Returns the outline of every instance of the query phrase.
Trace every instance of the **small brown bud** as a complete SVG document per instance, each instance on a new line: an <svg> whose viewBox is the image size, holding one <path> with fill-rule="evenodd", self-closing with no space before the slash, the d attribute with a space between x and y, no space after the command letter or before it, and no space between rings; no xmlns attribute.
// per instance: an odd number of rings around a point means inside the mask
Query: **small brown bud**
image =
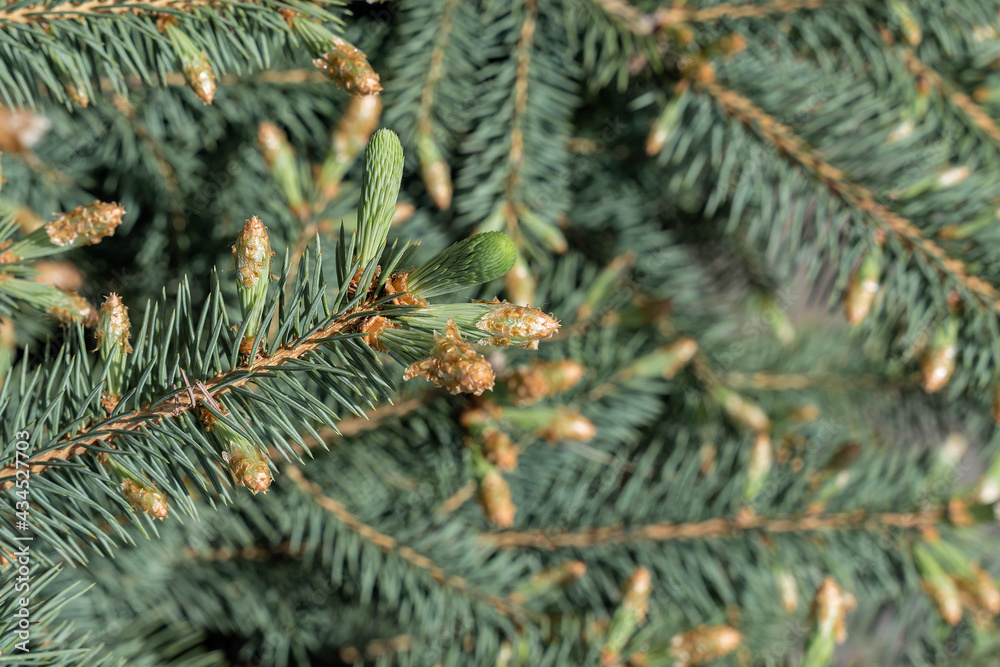
<svg viewBox="0 0 1000 667"><path fill-rule="evenodd" d="M168 507L165 495L151 485L139 483L126 477L121 483L121 489L125 498L133 508L162 520L168 516Z"/></svg>
<svg viewBox="0 0 1000 667"><path fill-rule="evenodd" d="M206 54L203 52L194 58L183 60L183 66L184 74L189 86L205 104L212 104L216 90L216 81L213 69L208 61Z"/></svg>
<svg viewBox="0 0 1000 667"><path fill-rule="evenodd" d="M496 428L489 427L483 430L479 439L483 454L488 461L502 471L510 471L516 468L518 460L518 448L507 434Z"/></svg>
<svg viewBox="0 0 1000 667"><path fill-rule="evenodd" d="M65 324L80 322L87 326L91 326L97 321L97 312L93 306L88 300L73 293L54 294L53 297L57 302L45 308L45 312Z"/></svg>
<svg viewBox="0 0 1000 667"><path fill-rule="evenodd" d="M51 285L65 291L77 291L83 286L84 276L74 263L66 261L53 261L43 260L35 263L32 267L39 272L35 279L41 283Z"/></svg>
<svg viewBox="0 0 1000 667"><path fill-rule="evenodd" d="M329 50L320 57L313 60L314 65L339 87L353 95L370 95L378 93L382 90L378 73L374 72L365 55L361 50L339 37L333 36L331 42Z"/></svg>
<svg viewBox="0 0 1000 667"><path fill-rule="evenodd" d="M269 488L272 478L266 457L254 448L235 448L223 452L222 456L235 480L241 485L250 488L254 493L261 492L266 492Z"/></svg>
<svg viewBox="0 0 1000 667"><path fill-rule="evenodd" d="M27 111L15 111L6 107L0 107L0 150L7 153L18 154L30 153L32 148L41 140L51 127L51 121L43 115Z"/></svg>
<svg viewBox="0 0 1000 667"><path fill-rule="evenodd" d="M129 341L130 337L130 321L128 315L128 310L121 301L120 297L116 293L112 293L107 296L98 316L98 328L95 333L95 337L105 359L111 355L111 349L116 346L126 353L132 353L132 348Z"/></svg>
<svg viewBox="0 0 1000 667"><path fill-rule="evenodd" d="M846 614L856 607L856 600L852 594L844 592L831 577L826 577L817 590L812 609L812 616L817 624L820 635L828 637L832 636L838 644L843 643L846 639Z"/></svg>
<svg viewBox="0 0 1000 667"><path fill-rule="evenodd" d="M501 474L497 471L489 471L479 482L479 488L478 499L488 519L497 526L504 528L512 526L514 522L516 511L508 484Z"/></svg>
<svg viewBox="0 0 1000 667"><path fill-rule="evenodd" d="M545 397L569 390L581 380L585 372L585 366L569 359L560 361L536 362L516 369L510 373L506 379L506 387L517 406L529 405Z"/></svg>
<svg viewBox="0 0 1000 667"><path fill-rule="evenodd" d="M954 318L945 324L936 332L930 347L921 359L920 364L924 390L930 394L942 390L949 382L955 370L957 353L958 321Z"/></svg>
<svg viewBox="0 0 1000 667"><path fill-rule="evenodd" d="M798 607L798 588L795 577L787 572L782 572L777 577L782 605L785 610L790 613L795 611Z"/></svg>
<svg viewBox="0 0 1000 667"><path fill-rule="evenodd" d="M464 341L454 321L449 320L445 335L435 333L435 344L430 357L410 365L404 373L404 381L416 377L423 377L453 394L464 393L480 395L494 386L495 376L491 367L487 360Z"/></svg>
<svg viewBox="0 0 1000 667"><path fill-rule="evenodd" d="M559 328L559 321L537 309L529 308L495 300L496 307L481 318L476 324L477 328L487 333L490 337L480 341L480 345L509 346L516 346L528 349L537 349L539 340L551 337Z"/></svg>
<svg viewBox="0 0 1000 667"><path fill-rule="evenodd" d="M742 640L742 635L736 630L728 626L702 626L684 633L675 635L672 639L670 653L677 659L677 664L683 667L699 665L712 661L729 654L737 648Z"/></svg>
<svg viewBox="0 0 1000 667"><path fill-rule="evenodd" d="M577 411L564 407L558 407L556 416L545 426L537 430L536 434L552 443L565 439L581 442L587 442L595 436L597 431L593 423Z"/></svg>

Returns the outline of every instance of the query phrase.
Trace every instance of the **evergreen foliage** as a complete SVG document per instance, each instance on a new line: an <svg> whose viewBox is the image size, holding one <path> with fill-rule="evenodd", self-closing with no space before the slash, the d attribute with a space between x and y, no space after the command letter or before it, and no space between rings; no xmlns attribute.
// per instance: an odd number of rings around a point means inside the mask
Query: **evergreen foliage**
<svg viewBox="0 0 1000 667"><path fill-rule="evenodd" d="M0 203L0 665L380 665L990 665L1000 647L996 504L1000 499L1000 2L858 1L394 0L386 3L23 0L0 6L0 146L4 179Z"/></svg>

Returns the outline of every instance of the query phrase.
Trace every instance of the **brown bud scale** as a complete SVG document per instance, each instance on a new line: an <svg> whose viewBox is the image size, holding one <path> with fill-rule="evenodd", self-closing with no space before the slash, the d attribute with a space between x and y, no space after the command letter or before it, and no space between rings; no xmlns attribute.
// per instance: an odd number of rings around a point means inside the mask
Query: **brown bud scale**
<svg viewBox="0 0 1000 667"><path fill-rule="evenodd" d="M463 340L457 326L449 319L447 332L443 335L435 333L436 344L431 351L431 357L407 366L403 377L405 381L414 377L422 377L447 390L453 394L468 393L478 396L494 387L495 375L488 361Z"/></svg>
<svg viewBox="0 0 1000 667"><path fill-rule="evenodd" d="M97 244L103 237L111 236L122 220L125 210L118 204L95 201L92 205L78 207L69 212L60 214L52 221L45 225L46 232L52 244L60 247L75 243L78 239L83 238L85 244Z"/></svg>
<svg viewBox="0 0 1000 667"><path fill-rule="evenodd" d="M131 479L124 479L121 483L121 489L125 498L130 504L134 508L161 520L168 516L168 508L165 495L152 486L139 484Z"/></svg>

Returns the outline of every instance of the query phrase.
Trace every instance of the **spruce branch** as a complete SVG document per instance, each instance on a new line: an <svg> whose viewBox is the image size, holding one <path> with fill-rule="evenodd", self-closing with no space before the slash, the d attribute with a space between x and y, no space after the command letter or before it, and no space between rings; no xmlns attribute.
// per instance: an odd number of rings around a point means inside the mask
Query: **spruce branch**
<svg viewBox="0 0 1000 667"><path fill-rule="evenodd" d="M121 434L140 431L143 427L154 428L164 420L175 418L200 406L200 399L192 399L184 389L178 389L137 409L119 413L112 418L90 428L85 428L73 436L65 436L61 442L53 443L54 447L30 458L28 469L33 476L89 451L105 445ZM221 373L203 382L211 397L216 400L230 392L242 388L250 382L272 375L284 365L289 364L328 343L330 339L345 331L354 318L350 315L343 315L315 331L281 347L272 354L259 356L248 366ZM0 489L10 488L15 484L15 466L11 464L0 470Z"/></svg>
<svg viewBox="0 0 1000 667"><path fill-rule="evenodd" d="M962 92L958 85L954 82L946 79L938 72L921 61L911 48L901 47L904 60L911 71L932 88L937 90L952 106L961 111L973 125L993 140L995 149L1000 150L1000 125L978 104L968 95Z"/></svg>
<svg viewBox="0 0 1000 667"><path fill-rule="evenodd" d="M733 538L747 532L758 531L765 534L858 530L874 531L880 528L892 527L910 530L922 530L938 526L948 515L948 508L946 504L908 513L869 513L864 510L809 516L794 515L773 517L757 516L741 516L734 519L718 518L692 523L663 522L642 526L600 526L578 531L554 531L548 528L524 531L507 531L496 533L484 533L481 539L501 549L527 548L549 550L647 542L716 538Z"/></svg>
<svg viewBox="0 0 1000 667"><path fill-rule="evenodd" d="M687 7L681 2L668 7L662 7L644 13L626 0L590 0L635 36L644 37L654 35L666 29L675 29L693 23L713 23L730 20L762 18L775 14L791 14L804 10L825 9L840 4L839 0L772 0L758 4L722 3L715 6L702 8Z"/></svg>
<svg viewBox="0 0 1000 667"><path fill-rule="evenodd" d="M380 532L360 521L338 501L324 494L320 486L306 478L298 467L288 464L285 468L285 475L300 489L313 499L318 505L331 514L353 531L385 552L394 554L411 565L427 572L435 581L477 601L489 605L505 616L519 623L529 622L529 616L521 607L508 600L490 595L475 588L472 584L462 577L450 574L425 556L398 542L395 538Z"/></svg>
<svg viewBox="0 0 1000 667"><path fill-rule="evenodd" d="M963 289L959 293L961 298L1000 313L1000 292L986 280L974 275L961 260L950 256L943 248L928 238L914 224L877 201L873 193L863 186L850 180L843 172L832 165L784 125L758 107L750 100L727 88L716 80L712 67L706 63L701 65L694 79L696 86L711 95L724 110L778 149L779 153L808 172L847 205L864 213L880 231L894 236L906 247L919 254L923 260Z"/></svg>
<svg viewBox="0 0 1000 667"><path fill-rule="evenodd" d="M30 25L39 23L73 19L80 20L90 20L104 18L112 18L118 15L140 13L155 13L159 11L170 10L182 12L213 5L216 0L118 0L111 2L100 0L87 0L81 3L69 2L46 4L37 3L29 0L10 4L0 10L0 23Z"/></svg>

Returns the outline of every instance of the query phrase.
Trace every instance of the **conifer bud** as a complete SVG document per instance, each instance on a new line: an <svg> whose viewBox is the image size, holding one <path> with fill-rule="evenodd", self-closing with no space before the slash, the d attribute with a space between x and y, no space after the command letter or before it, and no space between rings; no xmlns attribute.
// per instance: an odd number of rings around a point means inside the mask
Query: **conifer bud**
<svg viewBox="0 0 1000 667"><path fill-rule="evenodd" d="M744 501L751 501L758 495L763 488L772 465L773 457L771 438L768 433L762 431L757 433L751 453L744 492Z"/></svg>
<svg viewBox="0 0 1000 667"><path fill-rule="evenodd" d="M324 160L317 180L323 201L328 201L337 195L341 180L363 150L370 137L377 127L382 109L381 99L377 94L351 97L332 135L331 148Z"/></svg>
<svg viewBox="0 0 1000 667"><path fill-rule="evenodd" d="M681 634L674 635L671 641L671 654L676 660L676 665L683 667L699 665L707 663L727 655L736 649L742 641L742 635L736 630L728 626L702 626Z"/></svg>
<svg viewBox="0 0 1000 667"><path fill-rule="evenodd" d="M906 118L899 123L889 134L885 140L889 143L894 143L911 136L916 128L914 120L910 118Z"/></svg>
<svg viewBox="0 0 1000 667"><path fill-rule="evenodd" d="M494 300L488 304L492 307L476 323L476 327L485 332L489 337L479 341L479 345L508 346L516 346L528 349L537 349L539 340L551 337L559 328L559 321L539 310Z"/></svg>
<svg viewBox="0 0 1000 667"><path fill-rule="evenodd" d="M880 286L879 281L881 270L881 251L876 249L866 256L856 274L851 276L849 283L844 295L844 304L848 322L852 325L856 325L863 321L870 310Z"/></svg>
<svg viewBox="0 0 1000 667"><path fill-rule="evenodd" d="M637 567L622 588L622 602L615 612L608 627L605 644L601 651L602 665L615 665L621 652L638 627L644 624L648 608L648 602L652 587L652 579L650 571L644 567Z"/></svg>
<svg viewBox="0 0 1000 667"><path fill-rule="evenodd" d="M396 134L390 130L380 128L372 137L366 149L362 185L362 193L358 209L358 257L363 267L381 255L395 211L401 182L404 160L402 147Z"/></svg>
<svg viewBox="0 0 1000 667"><path fill-rule="evenodd" d="M666 105L654 122L651 130L646 139L645 148L647 155L652 156L658 155L663 149L670 136L677 131L685 108L690 100L690 95L686 93L689 86L688 79L683 79L681 84L675 90L675 95Z"/></svg>
<svg viewBox="0 0 1000 667"><path fill-rule="evenodd" d="M89 94L85 85L73 78L66 78L62 79L62 85L67 96L74 102L82 107L86 108L89 104Z"/></svg>
<svg viewBox="0 0 1000 667"><path fill-rule="evenodd" d="M941 615L950 625L955 626L960 622L963 614L960 596L956 584L924 545L916 544L913 548L914 557L926 591L934 601Z"/></svg>
<svg viewBox="0 0 1000 667"><path fill-rule="evenodd" d="M370 95L378 93L382 90L379 76L372 68L363 52L345 40L335 35L322 26L305 17L297 16L291 18L292 26L315 56L313 63L336 85L352 95Z"/></svg>
<svg viewBox="0 0 1000 667"><path fill-rule="evenodd" d="M513 370L505 377L504 388L515 405L522 407L532 404L543 398L567 391L578 383L584 376L585 366L569 359L560 361L537 361Z"/></svg>
<svg viewBox="0 0 1000 667"><path fill-rule="evenodd" d="M418 131L417 138L417 149L420 166L421 176L428 191L438 208L442 210L446 209L450 206L453 190L449 167L432 135L428 132Z"/></svg>
<svg viewBox="0 0 1000 667"><path fill-rule="evenodd" d="M45 308L45 312L65 324L81 323L88 326L93 324L97 316L96 312L92 304L86 299L74 293L69 293L53 288L49 295L48 304Z"/></svg>
<svg viewBox="0 0 1000 667"><path fill-rule="evenodd" d="M13 322L9 317L0 318L0 386L1 386L14 362L17 349L17 343L16 334Z"/></svg>
<svg viewBox="0 0 1000 667"><path fill-rule="evenodd" d="M257 216L252 216L245 224L238 236L233 249L237 273L237 290L239 295L242 318L249 322L239 348L242 354L250 354L253 343L258 334L265 305L271 266L271 258L273 254L266 228Z"/></svg>
<svg viewBox="0 0 1000 667"><path fill-rule="evenodd" d="M997 585L996 580L978 564L972 564L973 580L969 582L969 590L979 602L991 615L995 616L1000 613L1000 589Z"/></svg>
<svg viewBox="0 0 1000 667"><path fill-rule="evenodd" d="M88 327L97 321L97 312L87 300L72 292L68 292L49 285L10 276L10 274L0 274L0 293L10 298L22 300L54 317L64 324L81 323Z"/></svg>
<svg viewBox="0 0 1000 667"><path fill-rule="evenodd" d="M293 149L288 141L285 133L272 123L263 121L258 128L258 139L265 161L271 172L292 212L301 217L308 211L303 198L298 166Z"/></svg>
<svg viewBox="0 0 1000 667"><path fill-rule="evenodd" d="M944 571L959 588L971 596L973 604L977 604L992 616L1000 614L1000 591L992 577L978 564L971 561L959 548L942 539L935 539L927 542L927 548L932 552ZM953 503L959 499L952 499Z"/></svg>
<svg viewBox="0 0 1000 667"><path fill-rule="evenodd" d="M516 513L516 507L513 502L510 489L506 481L498 469L481 456L473 452L473 459L475 475L478 489L477 498L488 520L499 527L505 528L513 525Z"/></svg>
<svg viewBox="0 0 1000 667"><path fill-rule="evenodd" d="M777 573L777 581L782 605L786 612L794 612L798 607L798 586L795 577L790 573L786 571Z"/></svg>
<svg viewBox="0 0 1000 667"><path fill-rule="evenodd" d="M222 457L236 483L252 490L254 494L268 490L272 480L268 456L249 440L222 420L203 409L202 418L207 430L215 432L223 444ZM222 408L222 414L229 414Z"/></svg>
<svg viewBox="0 0 1000 667"><path fill-rule="evenodd" d="M111 293L106 299L99 312L97 329L95 335L103 364L108 368L106 400L105 405L111 411L118 402L122 389L126 354L133 352L130 343L130 323L127 310L116 293Z"/></svg>
<svg viewBox="0 0 1000 667"><path fill-rule="evenodd" d="M22 111L0 106L0 150L14 154L26 155L31 153L33 148L48 132L52 128L52 123L46 116L29 111Z"/></svg>
<svg viewBox="0 0 1000 667"><path fill-rule="evenodd" d="M126 500L134 509L150 515L154 518L163 519L168 516L168 508L166 496L154 486L132 478L127 477L121 481L121 490Z"/></svg>
<svg viewBox="0 0 1000 667"><path fill-rule="evenodd" d="M971 169L967 166L962 166L947 168L937 175L936 180L936 187L943 188L952 187L964 181L971 173Z"/></svg>
<svg viewBox="0 0 1000 667"><path fill-rule="evenodd" d="M941 390L948 384L954 372L957 354L958 330L958 319L952 316L948 321L941 325L935 334L930 347L921 359L920 365L924 390L928 393L933 393Z"/></svg>
<svg viewBox="0 0 1000 667"><path fill-rule="evenodd" d="M121 224L125 211L119 204L95 201L92 205L78 207L69 212L59 214L50 222L32 232L9 248L5 254L9 261L32 259L54 254L85 245L98 243L104 238L112 235L117 227Z"/></svg>
<svg viewBox="0 0 1000 667"><path fill-rule="evenodd" d="M204 50L199 49L188 34L173 17L167 17L161 22L162 30L167 36L179 61L189 87L206 104L212 104L216 90L216 82L214 73Z"/></svg>
<svg viewBox="0 0 1000 667"><path fill-rule="evenodd" d="M505 287L512 303L523 306L527 306L535 301L536 283L534 276L523 259L519 256L511 270L505 276Z"/></svg>
<svg viewBox="0 0 1000 667"><path fill-rule="evenodd" d="M978 483L974 496L977 501L984 504L992 504L1000 500L1000 452L991 461L982 477Z"/></svg>
<svg viewBox="0 0 1000 667"><path fill-rule="evenodd" d="M502 417L515 427L532 432L537 436L553 443L563 440L586 442L592 439L596 434L596 428L592 422L576 410L565 406L545 407L537 406L526 408L507 408L502 411Z"/></svg>
<svg viewBox="0 0 1000 667"><path fill-rule="evenodd" d="M737 424L755 431L768 431L770 427L770 420L766 413L754 402L731 389L719 385L712 388L710 393L723 408L727 415Z"/></svg>
<svg viewBox="0 0 1000 667"><path fill-rule="evenodd" d="M65 291L77 291L84 285L84 275L74 263L66 261L49 261L43 260L35 263L33 267L38 273L36 280L41 283L51 285Z"/></svg>
<svg viewBox="0 0 1000 667"><path fill-rule="evenodd" d="M553 567L544 569L537 573L526 583L520 586L509 596L512 602L523 605L527 600L538 599L560 588L567 588L585 575L587 569L586 564L581 561L569 561Z"/></svg>
<svg viewBox="0 0 1000 667"><path fill-rule="evenodd" d="M844 592L831 577L826 577L819 587L812 606L811 615L813 626L802 663L802 667L825 667L832 662L836 645L846 641L846 614L856 606L856 601L853 595Z"/></svg>
<svg viewBox="0 0 1000 667"><path fill-rule="evenodd" d="M492 368L486 359L465 342L454 321L449 320L445 334L434 333L435 344L430 353L430 357L412 364L405 370L403 378L407 380L417 376L422 377L447 390L452 394L467 393L478 395L493 388L495 379Z"/></svg>
<svg viewBox="0 0 1000 667"><path fill-rule="evenodd" d="M694 358L699 348L697 341L690 338L682 337L661 348L634 361L622 371L621 379L662 377L666 379L671 379Z"/></svg>
<svg viewBox="0 0 1000 667"><path fill-rule="evenodd" d="M45 233L52 244L64 249L98 243L105 237L111 236L122 220L125 211L119 204L96 201L88 206L80 206L67 213L61 214L44 226Z"/></svg>
<svg viewBox="0 0 1000 667"><path fill-rule="evenodd" d="M571 440L581 442L587 442L595 436L597 431L593 423L587 418L578 412L569 408L561 407L557 409L557 415L547 426L537 430L536 434L552 443L562 440Z"/></svg>
<svg viewBox="0 0 1000 667"><path fill-rule="evenodd" d="M503 276L512 268L518 256L517 247L506 233L494 231L475 234L453 244L411 272L408 277L408 292L416 297L425 299L482 284Z"/></svg>
<svg viewBox="0 0 1000 667"><path fill-rule="evenodd" d="M477 439L482 453L488 461L502 471L510 471L515 469L517 465L519 450L509 436L497 427L487 427L482 430Z"/></svg>

